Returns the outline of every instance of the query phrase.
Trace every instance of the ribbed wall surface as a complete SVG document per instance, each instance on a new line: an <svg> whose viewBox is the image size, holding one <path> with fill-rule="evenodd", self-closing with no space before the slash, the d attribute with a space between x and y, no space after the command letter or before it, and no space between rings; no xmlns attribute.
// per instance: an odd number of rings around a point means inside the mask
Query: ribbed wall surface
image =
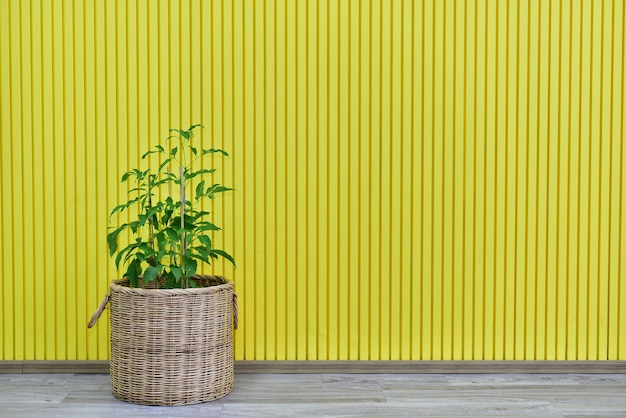
<svg viewBox="0 0 626 418"><path fill-rule="evenodd" d="M117 274L105 248L108 211L127 195L117 182L122 172L138 164L141 152L166 136L169 128L204 122L203 143L226 148L233 157L217 164L224 182L238 189L214 206L225 232L215 239L238 260L238 269L215 269L235 279L242 307L235 347L238 359L626 359L626 261L624 103L625 9L622 1L371 1L291 0L184 1L0 0L1 276L0 359L105 359L108 355L106 316L89 332L85 324Z"/></svg>

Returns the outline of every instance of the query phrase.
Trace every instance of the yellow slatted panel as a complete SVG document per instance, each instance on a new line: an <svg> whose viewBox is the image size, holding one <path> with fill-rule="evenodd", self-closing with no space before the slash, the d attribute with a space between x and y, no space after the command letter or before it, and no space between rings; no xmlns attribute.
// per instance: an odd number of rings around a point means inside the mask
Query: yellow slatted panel
<svg viewBox="0 0 626 418"><path fill-rule="evenodd" d="M236 334L237 359L626 359L626 252L624 130L626 8L621 1L446 1L316 0L158 1L0 1L1 266L0 358L4 360L45 359L105 359L108 355L107 317L89 332L84 324L117 274L105 248L108 210L127 195L117 181L123 171L140 163L140 153L164 138L168 129L201 122L207 126L199 138L206 144L227 149L233 157L212 162L220 169L215 178L237 189L212 207L224 231L214 241L235 255L237 270L220 261L213 269L235 279L241 303L241 328Z"/></svg>

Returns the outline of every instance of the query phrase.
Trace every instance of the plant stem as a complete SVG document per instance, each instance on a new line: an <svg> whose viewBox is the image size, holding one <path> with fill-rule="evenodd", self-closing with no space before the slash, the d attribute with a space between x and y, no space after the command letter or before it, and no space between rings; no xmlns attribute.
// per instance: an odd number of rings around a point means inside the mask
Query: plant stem
<svg viewBox="0 0 626 418"><path fill-rule="evenodd" d="M168 182L167 180L168 190L168 196L171 200L172 194L172 187L171 185L172 181L171 174L171 170L169 166L167 168L167 174ZM176 265L177 263L177 259L174 244L171 244L170 247L171 254L173 254L173 264Z"/></svg>
<svg viewBox="0 0 626 418"><path fill-rule="evenodd" d="M171 181L171 171L169 165L167 168L167 173L168 183L167 181L168 187L168 197L172 198Z"/></svg>
<svg viewBox="0 0 626 418"><path fill-rule="evenodd" d="M182 166L179 166L180 184L180 190L181 212L181 217L180 215L181 223L181 229L183 229L181 236L181 260L184 260L186 253L186 234L184 231L185 224L184 220L185 216L185 192L184 171ZM184 272L184 278L183 287L186 287L187 283L185 282L187 281L186 272Z"/></svg>
<svg viewBox="0 0 626 418"><path fill-rule="evenodd" d="M151 215L148 219L149 226L150 242L151 249L154 251L154 239L155 241L154 232L154 227L152 217ZM152 210L152 197L151 199L152 184L150 175L148 175L148 211ZM153 256L150 263L153 267L156 263Z"/></svg>

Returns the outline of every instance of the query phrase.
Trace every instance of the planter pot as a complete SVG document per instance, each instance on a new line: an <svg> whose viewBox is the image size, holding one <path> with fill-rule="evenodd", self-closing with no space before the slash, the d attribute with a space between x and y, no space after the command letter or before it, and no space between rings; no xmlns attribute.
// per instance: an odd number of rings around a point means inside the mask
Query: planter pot
<svg viewBox="0 0 626 418"><path fill-rule="evenodd" d="M130 288L126 280L113 281L110 285L110 311L111 351L110 371L112 388L114 396L124 401L146 405L190 405L222 398L232 390L234 380L233 317L236 312L236 300L233 283L217 276L195 276L198 285L206 285L217 280L223 284L189 289L152 289Z"/></svg>

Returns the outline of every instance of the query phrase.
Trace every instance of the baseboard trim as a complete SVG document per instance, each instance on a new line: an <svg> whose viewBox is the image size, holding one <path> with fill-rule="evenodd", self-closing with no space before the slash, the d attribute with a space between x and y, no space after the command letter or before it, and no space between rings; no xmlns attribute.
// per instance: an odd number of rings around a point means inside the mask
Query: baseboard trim
<svg viewBox="0 0 626 418"><path fill-rule="evenodd" d="M340 373L369 374L385 373L406 374L410 373L421 374L509 374L513 373L530 374L544 373L549 374L589 374L626 373L626 361L481 361L468 360L456 361L314 361L303 360L288 361L278 360L274 361L235 361L235 372L239 374L267 373L272 374ZM0 361L0 374L15 373L31 374L36 373L109 373L109 361L50 361L26 360L24 361Z"/></svg>
<svg viewBox="0 0 626 418"><path fill-rule="evenodd" d="M460 361L237 361L235 365L235 373L364 373L427 374L431 373L452 374L474 374L547 373L551 374L570 373L580 374L593 373L626 373L626 361L481 361L473 361L464 360Z"/></svg>
<svg viewBox="0 0 626 418"><path fill-rule="evenodd" d="M13 373L22 373L26 374L43 373L73 373L80 374L109 373L109 361L105 360L26 360L22 361L0 361L0 374Z"/></svg>

